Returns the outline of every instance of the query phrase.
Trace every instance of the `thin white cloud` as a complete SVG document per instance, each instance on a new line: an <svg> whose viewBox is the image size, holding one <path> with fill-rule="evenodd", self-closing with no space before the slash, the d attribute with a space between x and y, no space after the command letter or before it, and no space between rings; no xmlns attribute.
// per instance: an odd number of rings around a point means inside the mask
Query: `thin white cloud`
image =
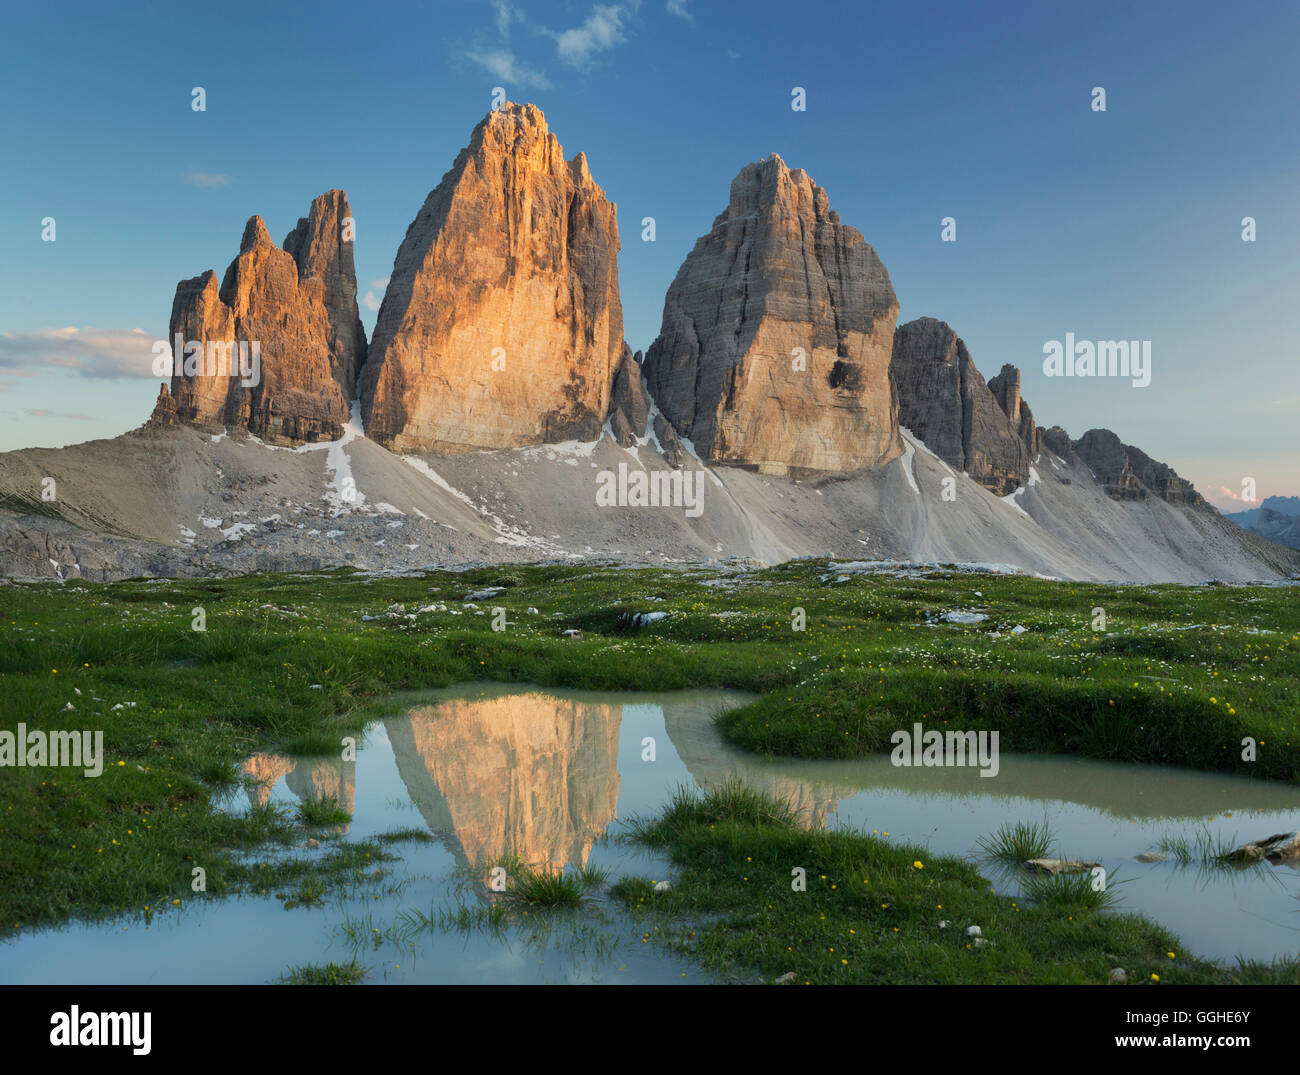
<svg viewBox="0 0 1300 1075"><path fill-rule="evenodd" d="M107 379L135 378L156 379L151 367L154 359L153 344L164 337L154 337L140 330L104 330L91 327L66 327L22 333L0 333L0 368L13 375L28 375L47 368L64 369L88 378Z"/></svg>
<svg viewBox="0 0 1300 1075"><path fill-rule="evenodd" d="M385 277L372 280L369 288L361 299L362 304L372 312L378 311L382 303L382 296L390 282L390 277Z"/></svg>
<svg viewBox="0 0 1300 1075"><path fill-rule="evenodd" d="M523 15L507 0L494 0L495 20L498 33L504 38L508 38L512 21L523 22Z"/></svg>
<svg viewBox="0 0 1300 1075"><path fill-rule="evenodd" d="M531 68L519 62L511 50L503 48L499 49L479 50L468 52L468 58L486 70L506 86L530 87L544 90L550 88L550 83L543 72Z"/></svg>
<svg viewBox="0 0 1300 1075"><path fill-rule="evenodd" d="M233 180L229 175L196 171L189 171L181 174L182 180L189 185L206 189L216 188L229 185Z"/></svg>
<svg viewBox="0 0 1300 1075"><path fill-rule="evenodd" d="M43 409L34 409L30 408L25 411L26 416L40 418L54 418L93 421L93 416L78 412L66 412Z"/></svg>
<svg viewBox="0 0 1300 1075"><path fill-rule="evenodd" d="M609 5L596 4L583 24L575 28L558 33L550 32L557 45L557 56L564 63L577 67L582 67L598 54L625 42L624 21L627 14L627 7L621 4Z"/></svg>
<svg viewBox="0 0 1300 1075"><path fill-rule="evenodd" d="M687 9L687 0L667 0L666 9L668 13L683 19L689 22L693 22L693 14Z"/></svg>

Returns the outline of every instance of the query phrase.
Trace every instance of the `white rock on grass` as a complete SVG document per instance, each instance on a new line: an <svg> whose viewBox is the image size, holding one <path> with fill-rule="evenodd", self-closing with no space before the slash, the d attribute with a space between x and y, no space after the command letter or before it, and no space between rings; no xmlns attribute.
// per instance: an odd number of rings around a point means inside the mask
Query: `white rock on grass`
<svg viewBox="0 0 1300 1075"><path fill-rule="evenodd" d="M986 614L961 610L954 610L942 614L939 618L944 622L960 624L974 624L982 622L989 618Z"/></svg>

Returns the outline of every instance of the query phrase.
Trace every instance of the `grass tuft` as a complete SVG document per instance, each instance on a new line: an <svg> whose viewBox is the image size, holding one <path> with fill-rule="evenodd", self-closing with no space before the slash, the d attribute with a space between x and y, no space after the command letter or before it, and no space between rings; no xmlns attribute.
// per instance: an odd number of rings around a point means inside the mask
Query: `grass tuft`
<svg viewBox="0 0 1300 1075"><path fill-rule="evenodd" d="M1045 820L1041 822L1019 822L1001 825L992 836L981 837L975 842L981 858L1012 864L1021 864L1029 860L1047 856L1054 841L1049 826Z"/></svg>
<svg viewBox="0 0 1300 1075"><path fill-rule="evenodd" d="M351 819L352 815L341 807L336 796L324 796L317 799L305 799L297 804L298 819L305 825L312 826L326 826L348 823Z"/></svg>
<svg viewBox="0 0 1300 1075"><path fill-rule="evenodd" d="M277 980L278 984L301 985L352 985L359 984L365 979L367 972L365 968L353 960L342 964L331 962L327 964L306 964L292 966Z"/></svg>

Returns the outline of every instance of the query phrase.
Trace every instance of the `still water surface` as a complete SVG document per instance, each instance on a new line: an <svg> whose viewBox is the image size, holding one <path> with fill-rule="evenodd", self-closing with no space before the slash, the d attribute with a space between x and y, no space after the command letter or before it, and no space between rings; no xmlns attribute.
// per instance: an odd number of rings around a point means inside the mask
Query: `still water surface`
<svg viewBox="0 0 1300 1075"><path fill-rule="evenodd" d="M712 727L713 715L750 697L736 692L604 693L472 684L394 699L393 715L369 726L355 762L258 754L247 760L244 771L261 783L228 796L225 809L335 795L354 817L339 835L357 839L412 826L432 833L434 842L398 844L388 878L315 906L287 909L274 895L192 901L146 921L138 916L23 935L0 947L0 982L254 983L271 981L290 965L359 959L377 982L486 983L688 983L709 978L641 937L643 927L604 900L582 915L546 916L502 932L443 930L401 936L389 930L405 911L479 902L481 887L468 878L507 855L541 866L588 865L660 878L671 875L663 860L610 840L621 817L656 813L677 786L711 786L733 777L789 800L806 824L864 827L939 853L970 855L978 839L1006 821L1048 821L1065 855L1101 861L1122 896L1119 909L1142 912L1172 929L1188 949L1204 956L1269 958L1300 952L1300 870L1269 866L1232 873L1133 860L1167 834L1208 831L1237 842L1300 827L1300 788L1237 777L1051 756L1003 756L995 779L970 768L895 768L886 755L858 761L768 761L726 745ZM1014 878L989 874L999 891L1017 892Z"/></svg>

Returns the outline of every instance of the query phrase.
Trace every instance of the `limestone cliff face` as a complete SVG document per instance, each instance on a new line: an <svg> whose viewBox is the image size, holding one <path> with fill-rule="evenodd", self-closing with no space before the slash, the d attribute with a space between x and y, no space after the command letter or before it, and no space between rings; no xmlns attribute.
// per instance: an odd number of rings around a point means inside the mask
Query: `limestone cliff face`
<svg viewBox="0 0 1300 1075"><path fill-rule="evenodd" d="M609 416L610 428L615 440L624 447L630 447L638 438L648 436L648 422L651 404L643 382L641 368L642 356L640 352L633 353L625 343L622 357L614 372L609 403Z"/></svg>
<svg viewBox="0 0 1300 1075"><path fill-rule="evenodd" d="M1205 508L1206 502L1190 483L1180 477L1167 465L1153 459L1134 446L1123 444L1115 433L1106 429L1092 429L1071 444L1075 453L1086 465L1111 498L1120 501L1145 500L1155 497L1173 504Z"/></svg>
<svg viewBox="0 0 1300 1075"><path fill-rule="evenodd" d="M333 190L314 199L308 217L300 218L295 229L286 236L283 246L294 258L298 266L300 281L320 280L323 290L323 298L330 325L330 349L333 374L350 399L354 398L357 376L367 357L367 342L359 314L352 241L340 237L353 234L349 225L351 213L344 191Z"/></svg>
<svg viewBox="0 0 1300 1075"><path fill-rule="evenodd" d="M947 463L963 471L997 495L1006 495L1025 483L1033 456L1026 440L1036 445L1038 439L1031 415L1019 398L1019 371L1007 365L995 380L996 392L982 378L961 338L945 323L928 317L901 325L895 334L892 369L899 400L899 421Z"/></svg>
<svg viewBox="0 0 1300 1075"><path fill-rule="evenodd" d="M830 210L826 193L802 170L790 170L776 154L743 168L731 185L729 205L684 261L666 297L661 332L646 356L643 371L649 391L668 422L708 463L755 467L770 474L792 471L848 472L890 460L902 452L888 366L898 305L887 271L861 234Z"/></svg>
<svg viewBox="0 0 1300 1075"><path fill-rule="evenodd" d="M185 423L209 430L245 430L275 444L292 444L340 437L349 415L356 370L365 357L365 339L358 315L351 243L343 239L341 221L350 214L345 193L335 190L315 199L310 212L287 237L284 250L274 245L260 216L249 219L237 256L227 269L219 287L213 270L178 284L172 308L169 345L180 335L186 343L202 344L202 352L188 360L195 364L175 374L155 405L154 425ZM237 370L241 350L251 360L256 350L256 375L242 378ZM227 344L235 344L227 359L229 374L220 365Z"/></svg>
<svg viewBox="0 0 1300 1075"><path fill-rule="evenodd" d="M568 863L584 865L595 841L616 816L619 790L618 745L621 707L567 701L541 693L452 701L416 708L406 716L385 721L400 776L431 829L454 833L469 865L486 866L516 855L527 863L558 869Z"/></svg>
<svg viewBox="0 0 1300 1075"><path fill-rule="evenodd" d="M615 206L593 180L582 152L567 163L540 110L530 105L509 104L485 118L411 224L399 250L377 322L360 391L367 435L392 450L446 452L515 447L572 439L595 440L605 420L614 371L623 351L623 320L617 273L618 236Z"/></svg>
<svg viewBox="0 0 1300 1075"><path fill-rule="evenodd" d="M1004 364L1000 372L988 382L988 387L1026 448L1031 463L1041 450L1041 436L1030 408L1023 400L1020 387L1021 375L1018 368L1010 364Z"/></svg>

